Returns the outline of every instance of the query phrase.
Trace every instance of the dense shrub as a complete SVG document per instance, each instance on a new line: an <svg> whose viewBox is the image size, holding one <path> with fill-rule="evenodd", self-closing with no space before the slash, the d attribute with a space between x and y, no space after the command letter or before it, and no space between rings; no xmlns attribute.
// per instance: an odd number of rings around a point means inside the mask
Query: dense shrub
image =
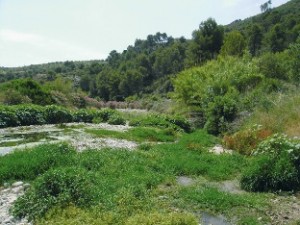
<svg viewBox="0 0 300 225"><path fill-rule="evenodd" d="M73 118L71 112L65 108L53 105L49 106L48 105L45 109L45 119L47 123L52 124L63 123L72 122L73 120Z"/></svg>
<svg viewBox="0 0 300 225"><path fill-rule="evenodd" d="M246 54L243 59L231 57L220 58L216 60L211 61L200 67L197 67L183 71L173 80L174 90L172 97L185 108L198 112L203 116L201 124L205 124L205 128L212 134L217 134L225 132L230 128L230 124L235 120L237 115L240 110L245 108L243 99L252 93L260 84L265 78L259 71L257 66Z"/></svg>
<svg viewBox="0 0 300 225"><path fill-rule="evenodd" d="M207 122L206 120L205 129L211 134L218 135L219 133L223 133L229 130L229 123L233 121L236 117L237 111L237 103L233 96L228 96L220 97L222 96L217 96L213 101L209 103L206 112Z"/></svg>
<svg viewBox="0 0 300 225"><path fill-rule="evenodd" d="M76 122L85 122L90 123L92 122L94 118L95 112L93 111L82 109L81 110L75 111L73 114L73 121Z"/></svg>
<svg viewBox="0 0 300 225"><path fill-rule="evenodd" d="M129 125L132 126L147 126L154 127L167 128L171 128L177 130L183 130L187 132L191 131L191 125L188 120L185 119L179 116L169 116L161 114L148 114L145 116L141 116L133 118L129 120Z"/></svg>
<svg viewBox="0 0 300 225"><path fill-rule="evenodd" d="M242 130L239 131L231 135L225 135L223 138L223 143L226 148L234 150L244 155L251 155L252 151L257 147L257 145L271 135L272 135L272 131L268 130L256 125L248 129Z"/></svg>
<svg viewBox="0 0 300 225"><path fill-rule="evenodd" d="M23 197L18 199L15 204L13 210L14 215L18 217L22 217L29 216L29 219L34 219L34 218L43 216L49 209L57 205L62 205L60 206L71 204L71 203L77 206L86 206L90 204L93 200L92 185L89 181L93 179L87 179L88 175L86 170L82 169L74 168L71 167L67 168L59 168L48 171L40 177L36 179L31 188Z"/></svg>
<svg viewBox="0 0 300 225"><path fill-rule="evenodd" d="M18 119L14 112L11 108L0 106L0 128L8 127L12 127L17 126L20 124Z"/></svg>
<svg viewBox="0 0 300 225"><path fill-rule="evenodd" d="M0 106L0 128L5 127L11 127L21 125L49 124L53 124L73 122L93 122L97 123L102 122L108 122L113 125L120 124L124 125L126 122L121 113L111 109L93 110L82 109L72 112L66 108L59 106L55 105L51 105L43 107L36 105L18 105L14 106Z"/></svg>
<svg viewBox="0 0 300 225"><path fill-rule="evenodd" d="M73 105L78 108L85 108L87 103L86 102L85 97L83 95L79 94L72 94L71 98L72 102Z"/></svg>
<svg viewBox="0 0 300 225"><path fill-rule="evenodd" d="M181 116L168 116L167 115L166 120L172 124L173 124L179 127L185 131L186 132L190 132L192 130L191 123L185 118Z"/></svg>
<svg viewBox="0 0 300 225"><path fill-rule="evenodd" d="M26 126L31 125L36 125L45 124L46 122L44 118L44 111L43 107L35 105L22 105L24 106L19 106L14 108L16 116L17 116L20 123L20 125Z"/></svg>
<svg viewBox="0 0 300 225"><path fill-rule="evenodd" d="M31 79L21 79L17 80L13 80L5 83L1 85L1 90L15 90L15 94L15 95L20 97L23 98L22 96L27 96L32 102L34 104L45 105L50 104L54 101L51 99L51 95L48 92L44 90L40 84L35 81ZM16 93L17 91L19 94Z"/></svg>
<svg viewBox="0 0 300 225"><path fill-rule="evenodd" d="M32 103L32 100L26 95L21 94L21 93L16 90L12 89L9 89L0 94L0 102L2 102L4 104L9 105L24 104L28 104Z"/></svg>
<svg viewBox="0 0 300 225"><path fill-rule="evenodd" d="M126 121L121 115L117 114L113 114L108 120L107 122L110 124L115 125L125 125L126 123Z"/></svg>
<svg viewBox="0 0 300 225"><path fill-rule="evenodd" d="M298 190L300 186L300 144L284 136L278 135L276 134L259 145L254 153L256 156L249 168L243 173L241 180L241 185L245 190L252 191L291 191Z"/></svg>
<svg viewBox="0 0 300 225"><path fill-rule="evenodd" d="M283 80L287 80L289 79L288 74L288 67L286 66L286 62L288 62L287 56L285 52L281 53L267 53L263 55L259 58L258 65L260 70L265 76L269 78L273 78Z"/></svg>
<svg viewBox="0 0 300 225"><path fill-rule="evenodd" d="M106 108L100 110L95 113L94 121L92 122L107 122L110 118L110 117L116 113L116 111L112 109Z"/></svg>
<svg viewBox="0 0 300 225"><path fill-rule="evenodd" d="M51 90L53 91L50 91L51 96L54 102L54 104L63 106L67 106L70 105L70 102L68 98L65 94L61 92L56 90Z"/></svg>

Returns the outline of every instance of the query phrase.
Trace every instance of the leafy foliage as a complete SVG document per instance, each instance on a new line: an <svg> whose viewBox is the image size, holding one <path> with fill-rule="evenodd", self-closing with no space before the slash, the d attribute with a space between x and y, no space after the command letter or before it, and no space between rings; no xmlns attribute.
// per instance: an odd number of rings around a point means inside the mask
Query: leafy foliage
<svg viewBox="0 0 300 225"><path fill-rule="evenodd" d="M30 215L29 219L33 220L32 219L36 217L41 217L51 208L56 205L66 205L72 203L77 206L86 206L90 204L93 199L91 179L88 180L85 170L76 168L68 167L70 168L59 168L50 170L43 174L41 177L37 178L30 190L26 192L24 196L16 201L15 206L13 210L14 215L21 218L27 215Z"/></svg>
<svg viewBox="0 0 300 225"><path fill-rule="evenodd" d="M65 108L53 105L49 106L48 105L45 109L45 119L48 124L52 124L63 123L71 122L73 121L73 117L71 113L71 112L66 109Z"/></svg>
<svg viewBox="0 0 300 225"><path fill-rule="evenodd" d="M174 99L190 108L191 110L195 109L203 115L203 123L208 131L214 134L223 133L229 129L228 124L236 119L239 110L247 108L246 104L243 105L243 98L247 98L252 91L265 79L263 75L259 73L257 66L250 60L246 58L243 60L231 57L224 58L220 58L215 61L211 61L201 67L198 67L181 72L173 81L174 87L175 89L173 95Z"/></svg>
<svg viewBox="0 0 300 225"><path fill-rule="evenodd" d="M253 161L252 164L243 174L241 181L242 188L243 188L249 191L295 191L299 189L300 181L300 144L284 136L278 135L274 135L274 136L261 143L253 154L258 155Z"/></svg>

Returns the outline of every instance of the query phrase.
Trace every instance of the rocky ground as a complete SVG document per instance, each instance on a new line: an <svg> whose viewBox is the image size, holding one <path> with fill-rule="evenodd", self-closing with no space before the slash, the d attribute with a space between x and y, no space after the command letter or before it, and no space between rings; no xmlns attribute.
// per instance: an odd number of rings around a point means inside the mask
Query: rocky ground
<svg viewBox="0 0 300 225"><path fill-rule="evenodd" d="M14 201L20 196L24 194L24 190L30 185L24 183L20 181L21 182L16 182L9 186L4 187L0 188L0 224L3 225L32 225L25 219L19 220L13 217L9 212L9 211L12 206Z"/></svg>
<svg viewBox="0 0 300 225"><path fill-rule="evenodd" d="M130 150L134 149L138 146L135 142L124 140L119 140L111 138L96 138L92 135L85 132L85 129L103 129L115 131L124 132L130 128L129 126L125 125L112 125L105 123L98 124L86 123L69 123L62 125L37 125L20 127L0 129L0 155L6 154L16 149L30 148L40 144L47 143L56 143L62 141L68 142L75 147L78 151L82 151L86 149L98 149L107 147L116 148L124 148Z"/></svg>

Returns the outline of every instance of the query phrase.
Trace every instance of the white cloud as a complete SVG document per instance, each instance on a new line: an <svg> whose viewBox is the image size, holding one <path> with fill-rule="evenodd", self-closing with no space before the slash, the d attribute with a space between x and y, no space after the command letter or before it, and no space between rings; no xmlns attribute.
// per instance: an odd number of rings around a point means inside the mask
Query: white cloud
<svg viewBox="0 0 300 225"><path fill-rule="evenodd" d="M2 40L10 42L16 42L33 43L40 40L40 37L36 35L32 34L18 32L11 30L7 30L5 29L0 31L0 36Z"/></svg>

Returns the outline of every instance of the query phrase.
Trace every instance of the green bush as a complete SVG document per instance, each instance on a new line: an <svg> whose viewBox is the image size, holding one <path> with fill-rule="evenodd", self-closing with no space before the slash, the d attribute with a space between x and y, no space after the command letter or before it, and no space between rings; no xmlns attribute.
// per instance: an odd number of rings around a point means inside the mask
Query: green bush
<svg viewBox="0 0 300 225"><path fill-rule="evenodd" d="M300 144L284 136L280 135L274 135L274 136L261 143L258 147L254 153L254 155L257 155L248 169L242 174L241 183L242 188L249 191L294 191L299 189L300 185Z"/></svg>
<svg viewBox="0 0 300 225"><path fill-rule="evenodd" d="M94 118L94 114L95 114L94 112L89 110L81 109L82 110L75 111L73 114L73 121L76 122L85 122L90 123L92 122Z"/></svg>
<svg viewBox="0 0 300 225"><path fill-rule="evenodd" d="M191 124L186 118L179 116L168 116L167 115L166 120L172 124L174 124L174 125L179 127L185 131L186 132L191 132L192 128L191 129Z"/></svg>
<svg viewBox="0 0 300 225"><path fill-rule="evenodd" d="M48 171L40 177L36 179L31 188L23 197L18 199L15 203L13 210L14 215L21 218L27 216L31 219L42 216L50 209L55 206L59 205L63 206L64 205L73 204L77 206L88 206L93 200L92 185L89 181L93 179L88 179L87 171L83 169L68 167L70 168L59 168Z"/></svg>
<svg viewBox="0 0 300 225"><path fill-rule="evenodd" d="M117 114L113 114L109 119L107 122L110 124L115 125L125 125L126 123L126 121L121 115Z"/></svg>
<svg viewBox="0 0 300 225"><path fill-rule="evenodd" d="M204 127L210 134L219 135L217 134L223 133L229 130L229 123L234 121L235 118L238 110L237 107L237 103L235 98L231 95L227 95L222 97L220 96L215 97L214 101L210 102L207 109L205 114L206 114L207 121Z"/></svg>
<svg viewBox="0 0 300 225"><path fill-rule="evenodd" d="M201 115L201 126L203 123L208 132L214 134L219 134L227 131L231 129L230 126L240 111L244 110L249 103L248 101L243 101L245 99L249 99L249 95L253 93L266 78L260 72L256 64L246 55L243 59L231 57L220 57L216 60L213 60L200 67L195 67L181 72L173 79L174 91L171 96L182 106L185 106L186 110L199 112ZM251 104L252 108L256 104ZM247 105L243 103L247 102Z"/></svg>
<svg viewBox="0 0 300 225"><path fill-rule="evenodd" d="M102 109L96 112L95 115L93 122L97 123L102 122L108 122L108 121L112 115L114 115L116 112L116 110L105 108L103 109Z"/></svg>
<svg viewBox="0 0 300 225"><path fill-rule="evenodd" d="M57 106L53 105L49 105L51 106L46 106L45 110L45 114L44 114L46 122L49 124L67 123L73 121L73 119L72 115L70 111L62 107Z"/></svg>
<svg viewBox="0 0 300 225"><path fill-rule="evenodd" d="M20 123L17 116L16 116L14 112L11 108L0 106L0 128L11 127L17 126L21 124Z"/></svg>
<svg viewBox="0 0 300 225"><path fill-rule="evenodd" d="M24 106L20 106L13 108L15 109L15 113L18 118L20 125L26 126L31 125L38 125L45 124L46 122L44 118L44 111L43 107L35 105L22 105Z"/></svg>
<svg viewBox="0 0 300 225"><path fill-rule="evenodd" d="M286 65L289 60L288 55L284 52L281 53L267 53L263 55L259 58L258 65L259 68L262 73L268 78L278 79L283 80L287 80L289 79L288 74L288 69Z"/></svg>
<svg viewBox="0 0 300 225"><path fill-rule="evenodd" d="M175 116L155 114L148 114L150 115L136 117L129 120L129 125L132 126L142 126L146 127L148 126L152 127L165 128L171 128L175 130L183 130L187 132L191 132L191 125L188 120L184 119L184 118L179 116Z"/></svg>
<svg viewBox="0 0 300 225"><path fill-rule="evenodd" d="M262 126L255 125L250 128L241 130L231 135L224 135L223 140L223 144L227 149L231 149L236 151L244 155L251 155L253 151L258 145L261 142L267 138L272 135L272 131L271 131L267 129L263 129Z"/></svg>
<svg viewBox="0 0 300 225"><path fill-rule="evenodd" d="M23 98L23 97L27 96L30 100L34 104L44 105L51 104L53 101L50 94L46 91L43 88L39 83L31 79L16 79L2 84L0 89L5 91L6 90L14 90L20 94L19 97Z"/></svg>

